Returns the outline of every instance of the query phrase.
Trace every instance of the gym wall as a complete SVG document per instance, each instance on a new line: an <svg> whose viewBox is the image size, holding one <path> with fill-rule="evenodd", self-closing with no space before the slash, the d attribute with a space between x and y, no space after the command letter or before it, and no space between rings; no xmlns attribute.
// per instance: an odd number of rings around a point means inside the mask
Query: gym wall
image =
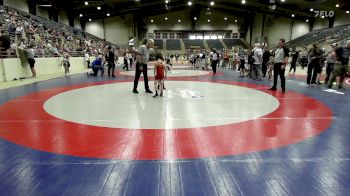
<svg viewBox="0 0 350 196"><path fill-rule="evenodd" d="M143 21L146 25L147 30L148 28L148 33L154 33L155 30L164 30L187 31L191 30L191 25L190 10L185 10L183 11L173 12L145 18ZM202 11L199 16L195 24L195 31L208 30L232 30L234 34L238 32L239 18L223 13L219 12L214 12L210 15L206 15L205 11ZM224 19L226 16L228 19L226 22ZM236 24L234 21L236 18L238 21ZM169 20L164 20L166 16ZM151 19L153 19L154 23L151 23ZM178 20L182 20L179 24ZM209 19L212 21L208 22L208 20Z"/></svg>
<svg viewBox="0 0 350 196"><path fill-rule="evenodd" d="M132 19L129 17L126 17L124 20L120 17L112 17L108 18L105 18L103 22L102 18L101 20L95 20L86 23L85 31L103 39L104 38L108 41L109 41L115 44L123 45L127 45L129 40L129 36L132 37L133 31L133 25L128 21Z"/></svg>

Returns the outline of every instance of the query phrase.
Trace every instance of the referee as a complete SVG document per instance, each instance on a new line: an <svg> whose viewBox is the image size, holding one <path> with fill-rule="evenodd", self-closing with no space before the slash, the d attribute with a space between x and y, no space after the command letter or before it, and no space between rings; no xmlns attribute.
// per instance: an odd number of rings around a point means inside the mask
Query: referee
<svg viewBox="0 0 350 196"><path fill-rule="evenodd" d="M133 91L133 93L138 93L137 89L138 85L138 82L141 74L142 72L144 76L145 92L148 93L153 93L149 88L148 82L147 67L147 63L149 60L150 53L149 49L154 47L154 40L152 39L148 39L146 45L141 45L137 54L137 59L135 75Z"/></svg>

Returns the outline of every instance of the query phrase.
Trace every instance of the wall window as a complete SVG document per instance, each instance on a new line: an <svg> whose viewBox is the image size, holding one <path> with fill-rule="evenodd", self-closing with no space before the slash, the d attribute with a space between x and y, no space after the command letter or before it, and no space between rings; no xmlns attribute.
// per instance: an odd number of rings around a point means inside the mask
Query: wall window
<svg viewBox="0 0 350 196"><path fill-rule="evenodd" d="M161 39L161 34L159 33L155 33L155 39Z"/></svg>
<svg viewBox="0 0 350 196"><path fill-rule="evenodd" d="M181 39L181 33L176 33L176 37L177 39Z"/></svg>
<svg viewBox="0 0 350 196"><path fill-rule="evenodd" d="M162 38L164 39L168 39L168 33L162 33Z"/></svg>
<svg viewBox="0 0 350 196"><path fill-rule="evenodd" d="M175 33L169 33L169 37L170 39L174 39L175 37Z"/></svg>
<svg viewBox="0 0 350 196"><path fill-rule="evenodd" d="M188 39L189 37L189 33L184 33L183 36L184 39Z"/></svg>

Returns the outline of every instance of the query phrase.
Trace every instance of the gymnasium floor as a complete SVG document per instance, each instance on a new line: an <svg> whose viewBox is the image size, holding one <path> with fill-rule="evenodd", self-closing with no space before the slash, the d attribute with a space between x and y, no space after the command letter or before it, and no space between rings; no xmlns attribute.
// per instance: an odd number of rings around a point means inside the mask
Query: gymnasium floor
<svg viewBox="0 0 350 196"><path fill-rule="evenodd" d="M23 195L122 195L149 196L153 195L170 196L187 195L191 196L236 195L350 195L350 99L349 90L341 91L330 91L323 87L306 87L303 76L287 79L287 93L267 91L272 81L254 81L246 78L240 79L235 71L219 69L219 73L215 77L210 72L189 70L178 64L169 75L165 83L166 89L164 97L153 98L144 92L143 81L139 82L139 94L131 94L133 73L118 71L117 78L99 77L88 77L83 73L0 90L0 195L12 196ZM149 82L153 91L153 81Z"/></svg>

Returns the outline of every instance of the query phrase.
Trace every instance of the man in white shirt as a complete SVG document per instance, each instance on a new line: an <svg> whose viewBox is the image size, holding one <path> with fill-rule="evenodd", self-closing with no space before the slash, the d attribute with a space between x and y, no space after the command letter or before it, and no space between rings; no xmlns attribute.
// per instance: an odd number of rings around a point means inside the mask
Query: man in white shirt
<svg viewBox="0 0 350 196"><path fill-rule="evenodd" d="M256 47L253 50L254 53L253 54L254 61L253 66L253 71L252 76L254 80L261 80L262 72L262 64L263 58L262 60L263 53L260 43L256 43L254 46Z"/></svg>
<svg viewBox="0 0 350 196"><path fill-rule="evenodd" d="M272 87L268 90L275 91L277 90L277 82L278 76L280 76L281 82L282 91L284 94L285 90L285 69L288 62L289 54L289 49L285 47L285 41L284 39L280 39L278 43L278 48L275 50L274 55L274 79L274 83Z"/></svg>
<svg viewBox="0 0 350 196"><path fill-rule="evenodd" d="M138 93L137 89L138 83L141 73L143 73L144 77L145 91L147 93L153 93L149 88L148 82L147 67L147 63L149 60L150 53L149 49L154 47L154 40L152 39L148 39L146 44L140 46L137 56L137 61L135 73L134 85L133 89L133 93Z"/></svg>

